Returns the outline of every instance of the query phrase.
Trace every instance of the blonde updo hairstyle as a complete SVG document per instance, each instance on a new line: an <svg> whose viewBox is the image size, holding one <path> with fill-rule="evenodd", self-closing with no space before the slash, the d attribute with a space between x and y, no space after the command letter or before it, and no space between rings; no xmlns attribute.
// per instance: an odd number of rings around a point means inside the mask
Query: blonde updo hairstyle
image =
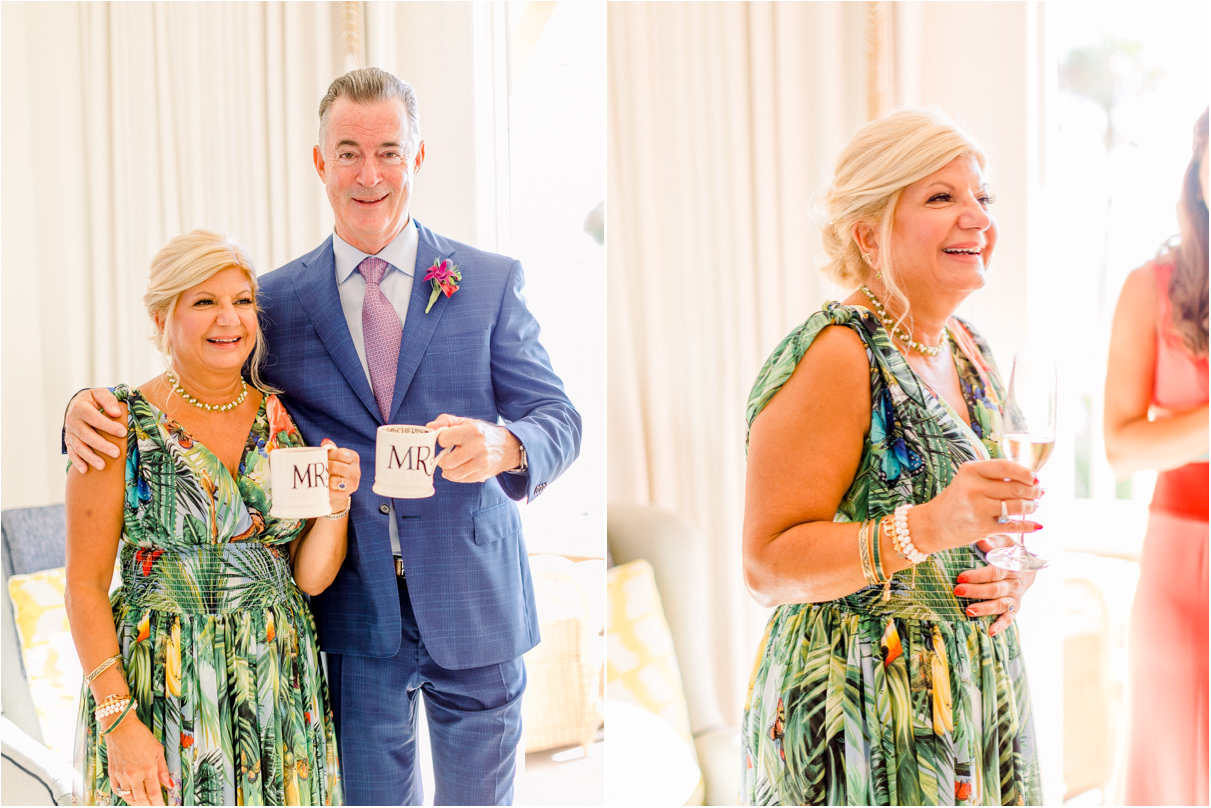
<svg viewBox="0 0 1211 808"><path fill-rule="evenodd" d="M986 167L985 155L976 142L941 113L920 109L903 109L867 123L857 133L839 156L833 180L823 201L826 223L822 226L824 248L828 259L822 270L835 284L848 287L867 282L873 270L866 262L854 235L855 225L865 222L875 230L880 247L879 268L882 285L904 313L900 320L908 318L908 301L898 285L896 270L891 259L892 231L896 207L904 188L943 168L958 156L973 156L982 170Z"/></svg>
<svg viewBox="0 0 1211 808"><path fill-rule="evenodd" d="M258 287L256 273L249 257L241 247L223 235L203 229L195 229L189 233L172 238L152 259L149 277L144 298L146 309L154 324L157 315L163 315L163 327L154 329L151 340L164 357L166 364L170 365L172 360L171 347L166 336L173 323L174 312L181 295L186 291L228 268L238 268L248 277L255 302ZM258 389L269 392L276 392L260 378L259 369L265 354L265 343L258 320L255 338L255 345L249 364L250 381Z"/></svg>

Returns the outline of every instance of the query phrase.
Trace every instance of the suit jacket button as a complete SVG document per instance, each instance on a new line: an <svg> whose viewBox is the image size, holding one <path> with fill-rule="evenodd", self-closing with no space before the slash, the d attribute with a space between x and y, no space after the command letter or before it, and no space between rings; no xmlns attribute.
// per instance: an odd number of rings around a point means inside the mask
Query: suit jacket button
<svg viewBox="0 0 1211 808"><path fill-rule="evenodd" d="M390 509L387 504L381 504L379 508L380 512L385 515L389 513Z"/></svg>

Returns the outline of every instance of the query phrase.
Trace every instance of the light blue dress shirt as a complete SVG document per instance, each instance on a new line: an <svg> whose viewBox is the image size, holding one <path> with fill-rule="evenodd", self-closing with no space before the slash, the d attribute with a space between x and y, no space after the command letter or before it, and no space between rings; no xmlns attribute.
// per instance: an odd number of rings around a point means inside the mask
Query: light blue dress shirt
<svg viewBox="0 0 1211 808"><path fill-rule="evenodd" d="M363 276L356 271L361 262L370 255L349 244L333 232L336 279L343 312L356 350L369 381L369 374L362 323L362 310L366 286ZM380 283L380 289L399 315L401 326L404 322L413 285L418 244L418 232L413 221L410 219L395 239L382 249L376 256L391 265Z"/></svg>

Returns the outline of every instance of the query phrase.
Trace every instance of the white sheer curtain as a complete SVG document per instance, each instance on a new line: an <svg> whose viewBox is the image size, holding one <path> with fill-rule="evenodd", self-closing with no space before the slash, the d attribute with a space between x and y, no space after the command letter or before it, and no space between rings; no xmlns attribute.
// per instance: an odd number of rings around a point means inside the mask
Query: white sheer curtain
<svg viewBox="0 0 1211 808"><path fill-rule="evenodd" d="M836 153L866 117L864 52L844 45L863 42L866 11L861 3L618 3L608 8L608 410L609 424L608 495L611 501L653 503L681 514L699 527L708 561L711 613L702 616L703 630L712 633L721 706L737 723L764 615L743 589L740 548L744 487L744 410L748 391L764 359L782 337L831 294L817 270L818 230L808 213L813 193L827 183Z"/></svg>
<svg viewBox="0 0 1211 808"><path fill-rule="evenodd" d="M141 301L150 257L171 237L199 226L229 233L247 248L263 272L312 246L330 226L330 213L308 157L315 139L317 99L344 65L339 47L340 3L3 3L3 142L8 155L3 167L3 462L5 507L61 501L64 463L58 449L62 408L70 394L86 384L140 383L160 366L146 339L150 329Z"/></svg>
<svg viewBox="0 0 1211 808"><path fill-rule="evenodd" d="M259 271L266 272L314 247L332 228L332 214L312 164L319 100L333 78L354 67L376 64L409 80L417 91L428 156L412 207L427 225L489 249L497 248L495 180L501 149L489 149L506 114L481 97L504 75L492 52L499 38L489 21L503 14L500 3L273 2L71 3L8 2L1 4L4 160L2 170L3 347L2 441L3 507L27 506L62 501L64 460L59 453L59 428L66 398L83 386L144 381L162 366L146 338L150 328L141 301L150 257L171 237L199 226L228 233L247 249Z"/></svg>

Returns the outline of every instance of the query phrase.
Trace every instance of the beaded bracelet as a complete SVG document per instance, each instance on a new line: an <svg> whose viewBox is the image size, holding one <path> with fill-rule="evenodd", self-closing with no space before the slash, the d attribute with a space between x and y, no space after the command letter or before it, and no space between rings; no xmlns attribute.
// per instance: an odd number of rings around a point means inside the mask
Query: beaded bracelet
<svg viewBox="0 0 1211 808"><path fill-rule="evenodd" d="M94 716L98 721L105 716L116 714L125 708L131 699L129 695L120 696L116 695L110 695L100 703L94 711Z"/></svg>
<svg viewBox="0 0 1211 808"><path fill-rule="evenodd" d="M115 730L120 723L122 722L132 709L137 709L137 700L130 698L114 722L100 732L100 737L103 738Z"/></svg>
<svg viewBox="0 0 1211 808"><path fill-rule="evenodd" d="M85 677L84 684L89 685L99 676L115 663L123 658L120 652L103 661L101 664Z"/></svg>
<svg viewBox="0 0 1211 808"><path fill-rule="evenodd" d="M895 508L893 523L894 531L892 536L893 546L898 554L914 565L925 561L928 556L918 550L912 542L908 524L908 511L914 506L907 504L901 504Z"/></svg>

